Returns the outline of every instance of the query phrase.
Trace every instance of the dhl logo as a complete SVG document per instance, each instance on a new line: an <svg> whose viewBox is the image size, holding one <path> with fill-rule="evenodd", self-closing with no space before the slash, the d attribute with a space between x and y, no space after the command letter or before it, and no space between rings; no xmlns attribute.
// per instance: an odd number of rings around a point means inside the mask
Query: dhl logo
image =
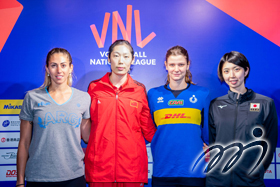
<svg viewBox="0 0 280 187"><path fill-rule="evenodd" d="M186 118L191 119L191 117L189 116L185 116L185 113L176 113L172 114L165 114L165 117L161 119L165 119L180 118Z"/></svg>
<svg viewBox="0 0 280 187"><path fill-rule="evenodd" d="M112 21L112 43L117 40L118 32L118 24L121 31L123 38L128 41L131 42L131 38L132 18L132 5L127 5L127 6L126 29L125 27L121 17L120 16L117 10L113 12ZM142 48L150 42L156 35L154 32L150 33L143 41L141 35L140 18L140 14L139 10L134 10L136 40L137 44L138 47ZM105 15L102 28L101 37L100 36L95 25L95 24L90 25L91 30L93 34L99 48L103 48L104 46L105 41L111 13L106 12Z"/></svg>
<svg viewBox="0 0 280 187"><path fill-rule="evenodd" d="M157 126L161 125L172 124L193 124L200 125L201 123L201 112L199 109L189 108L164 108L166 109L161 109L154 112L154 119Z"/></svg>
<svg viewBox="0 0 280 187"><path fill-rule="evenodd" d="M168 103L169 107L170 106L174 105L181 106L184 104L184 100L169 100Z"/></svg>

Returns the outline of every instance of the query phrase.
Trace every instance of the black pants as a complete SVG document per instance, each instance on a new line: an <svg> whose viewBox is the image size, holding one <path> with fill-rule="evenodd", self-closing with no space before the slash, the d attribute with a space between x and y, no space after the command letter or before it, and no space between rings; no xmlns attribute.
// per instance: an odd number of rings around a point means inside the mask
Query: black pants
<svg viewBox="0 0 280 187"><path fill-rule="evenodd" d="M59 182L28 182L27 180L27 184L26 187L86 187L86 183L85 178L86 177L83 176L73 179L65 181Z"/></svg>

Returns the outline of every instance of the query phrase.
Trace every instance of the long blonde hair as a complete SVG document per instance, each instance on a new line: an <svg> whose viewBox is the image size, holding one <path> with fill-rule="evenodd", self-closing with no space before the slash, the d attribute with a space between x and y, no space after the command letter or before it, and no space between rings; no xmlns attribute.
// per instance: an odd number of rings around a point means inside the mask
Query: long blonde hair
<svg viewBox="0 0 280 187"><path fill-rule="evenodd" d="M62 48L54 48L48 52L46 59L46 67L50 66L49 65L49 63L48 63L52 55L56 53L61 53L67 56L69 60L69 66L73 65L72 64L72 58L70 54L66 49ZM49 87L51 84L51 78L48 74L46 70L45 71L45 77L43 85L40 87ZM68 77L67 80L67 84L68 86L72 86L73 78L73 69L71 73Z"/></svg>
<svg viewBox="0 0 280 187"><path fill-rule="evenodd" d="M181 46L177 45L178 46L175 46L169 49L166 54L166 59L165 57L166 64L168 63L167 58L168 60L168 57L172 55L172 56L176 56L181 55L185 57L188 65L190 62L188 53L186 49ZM192 82L192 75L189 69L186 72L186 74L185 79L186 83L190 84L194 84L192 85L196 84ZM170 78L168 73L167 78L166 84L169 84L170 82Z"/></svg>

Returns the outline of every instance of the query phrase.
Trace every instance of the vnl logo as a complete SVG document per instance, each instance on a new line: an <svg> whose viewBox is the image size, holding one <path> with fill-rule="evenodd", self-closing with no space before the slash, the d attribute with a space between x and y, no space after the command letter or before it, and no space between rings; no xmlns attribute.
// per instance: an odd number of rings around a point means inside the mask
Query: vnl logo
<svg viewBox="0 0 280 187"><path fill-rule="evenodd" d="M112 21L112 43L117 40L118 30L118 24L121 31L123 38L128 41L131 42L131 37L132 17L132 5L127 5L127 12L126 29L122 20L117 10L113 12ZM140 14L139 10L134 10L135 25L137 46L141 48L142 48L150 42L156 35L154 32L150 33L143 41L141 35L140 18ZM105 14L102 31L101 35L101 39L96 28L95 23L90 26L91 29L97 44L99 48L103 48L104 46L105 41L111 13L106 12Z"/></svg>
<svg viewBox="0 0 280 187"><path fill-rule="evenodd" d="M118 11L114 11L112 14L112 43L116 41L118 36L118 25L119 27L121 32L124 40L131 42L132 20L132 5L127 5L126 27L125 27L122 19ZM139 10L134 10L135 29L137 46L141 48L143 48L157 35L153 32L151 32L146 38L142 40L141 30L140 23L140 14ZM106 11L104 19L101 34L101 38L100 35L99 35L95 24L90 25L91 30L93 34L98 47L100 48L104 48L105 38L106 40L107 31L109 26L109 22L111 14L107 12ZM134 65L156 65L156 59L154 58L148 58L148 56L145 51L135 51L134 55L136 58ZM100 51L100 54L101 58L99 59L90 59L90 65L105 65L109 64L108 60L108 52L106 51Z"/></svg>

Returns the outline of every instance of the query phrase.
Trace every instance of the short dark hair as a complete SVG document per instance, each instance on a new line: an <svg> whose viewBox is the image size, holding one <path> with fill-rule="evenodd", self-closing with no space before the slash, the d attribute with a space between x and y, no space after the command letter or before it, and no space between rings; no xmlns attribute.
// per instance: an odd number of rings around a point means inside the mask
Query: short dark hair
<svg viewBox="0 0 280 187"><path fill-rule="evenodd" d="M223 82L224 81L222 68L223 68L224 63L227 62L232 63L241 67L245 70L243 71L247 71L248 67L249 69L248 73L245 77L244 81L246 82L247 77L248 78L250 71L250 67L249 63L247 59L242 53L235 51L231 51L231 52L224 54L219 63L218 68L218 76L221 82Z"/></svg>
<svg viewBox="0 0 280 187"><path fill-rule="evenodd" d="M108 57L110 60L110 56L112 52L113 51L115 46L120 45L127 45L129 47L132 57L133 60L134 58L134 52L133 48L130 43L130 42L127 41L122 39L118 39L120 40L117 40L112 44L111 45L109 48L109 52Z"/></svg>

